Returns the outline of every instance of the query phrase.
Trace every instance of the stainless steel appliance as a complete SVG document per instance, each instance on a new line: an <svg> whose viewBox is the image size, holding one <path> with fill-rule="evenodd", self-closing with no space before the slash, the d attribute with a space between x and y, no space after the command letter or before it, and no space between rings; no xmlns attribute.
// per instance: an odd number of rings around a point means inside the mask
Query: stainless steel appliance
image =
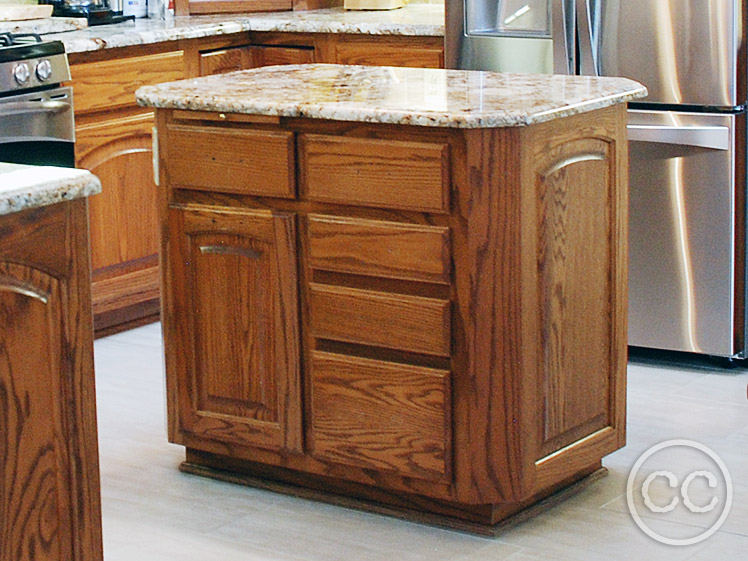
<svg viewBox="0 0 748 561"><path fill-rule="evenodd" d="M629 105L630 163L630 271L629 343L634 346L699 353L724 357L746 356L746 58L747 0L447 0L446 60L449 67L507 71L572 73L629 77L646 85L650 93L644 102Z"/></svg>
<svg viewBox="0 0 748 561"><path fill-rule="evenodd" d="M0 35L0 161L7 162L74 167L74 121L71 87L61 87L62 82L70 80L69 68L63 45L60 41L43 41L38 35L30 34L16 35L5 33Z"/></svg>

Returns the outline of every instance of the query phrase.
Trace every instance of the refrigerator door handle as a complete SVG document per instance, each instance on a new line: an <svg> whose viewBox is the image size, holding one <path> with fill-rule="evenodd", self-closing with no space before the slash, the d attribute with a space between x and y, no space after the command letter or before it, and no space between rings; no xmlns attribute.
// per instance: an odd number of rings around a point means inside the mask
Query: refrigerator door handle
<svg viewBox="0 0 748 561"><path fill-rule="evenodd" d="M725 126L677 126L655 125L641 125L629 124L627 128L629 141L637 141L697 147L726 151L730 149L730 128Z"/></svg>
<svg viewBox="0 0 748 561"><path fill-rule="evenodd" d="M590 4L590 0L576 0L576 24L578 28L579 52L579 70L582 75L600 76L600 71L596 44L595 43L595 24Z"/></svg>
<svg viewBox="0 0 748 561"><path fill-rule="evenodd" d="M551 18L552 22L553 44L554 74L576 74L575 24L574 12L575 14L574 0L552 0L552 10Z"/></svg>

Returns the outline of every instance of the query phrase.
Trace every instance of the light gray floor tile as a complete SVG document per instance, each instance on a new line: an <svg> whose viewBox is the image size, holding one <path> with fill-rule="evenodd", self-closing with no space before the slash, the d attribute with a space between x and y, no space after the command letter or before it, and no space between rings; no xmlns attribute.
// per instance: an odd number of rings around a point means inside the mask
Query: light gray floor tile
<svg viewBox="0 0 748 561"><path fill-rule="evenodd" d="M550 508L537 517L488 539L183 474L176 469L183 458L183 448L166 442L164 380L160 325L154 324L96 341L95 350L105 551L105 561L285 561L503 561L609 561L643 559L677 561L737 560L748 559L748 404L745 395L748 370L739 368L726 373L712 368L670 367L636 361L629 366L629 416L627 446L603 459L610 474L561 504ZM736 484L733 510L720 531L702 543L686 547L665 546L648 537L634 524L626 505L626 479L637 458L651 446L671 438L691 438L711 447L725 460ZM652 517L648 522L665 533L693 532L700 524L678 517L662 520Z"/></svg>

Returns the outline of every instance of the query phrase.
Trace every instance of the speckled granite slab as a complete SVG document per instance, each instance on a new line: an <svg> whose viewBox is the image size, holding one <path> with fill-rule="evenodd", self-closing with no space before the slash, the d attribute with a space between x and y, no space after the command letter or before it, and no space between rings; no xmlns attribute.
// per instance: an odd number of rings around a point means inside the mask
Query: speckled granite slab
<svg viewBox="0 0 748 561"><path fill-rule="evenodd" d="M457 128L487 128L526 125L593 110L646 96L645 86L624 78L600 78L577 76L508 74L476 71L313 64L267 67L140 88L136 93L139 104L152 107L234 113Z"/></svg>
<svg viewBox="0 0 748 561"><path fill-rule="evenodd" d="M85 170L44 166L34 166L4 163L0 163L0 215L9 214L32 208L45 206L64 201L87 197L101 192L101 185L97 177Z"/></svg>
<svg viewBox="0 0 748 561"><path fill-rule="evenodd" d="M444 36L444 6L439 4L415 3L396 10L384 11L346 11L341 8L311 11L231 14L200 16L185 16L162 20L146 18L119 24L92 27L84 30L48 36L64 42L67 54L185 39L201 38L250 31L267 31L369 34L373 35Z"/></svg>
<svg viewBox="0 0 748 561"><path fill-rule="evenodd" d="M18 21L8 21L0 22L0 32L25 33L29 33L46 34L72 31L84 29L88 27L86 18L60 17L51 17L47 18Z"/></svg>

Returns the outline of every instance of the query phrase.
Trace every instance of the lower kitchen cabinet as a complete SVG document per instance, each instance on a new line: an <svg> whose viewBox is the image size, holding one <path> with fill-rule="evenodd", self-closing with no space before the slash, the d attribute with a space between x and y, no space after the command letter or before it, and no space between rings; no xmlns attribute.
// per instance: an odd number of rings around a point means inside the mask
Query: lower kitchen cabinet
<svg viewBox="0 0 748 561"><path fill-rule="evenodd" d="M93 363L93 353L86 199L78 199L0 217L0 561L102 561L101 515Z"/></svg>
<svg viewBox="0 0 748 561"><path fill-rule="evenodd" d="M334 500L342 495L386 511L419 511L459 527L486 532L504 518L600 468L601 457L624 445L626 341L625 107L619 106L525 127L467 130L236 116L234 121L206 112L157 110L163 215L164 330L170 440L187 447L186 471ZM259 145L264 158L294 172L258 174L250 169ZM201 138L226 150L200 150Z"/></svg>
<svg viewBox="0 0 748 561"><path fill-rule="evenodd" d="M180 421L189 432L207 438L216 438L244 446L253 446L276 451L300 451L302 447L299 330L295 219L290 213L208 207L201 208L172 206L169 211L171 232L166 241L165 275L175 284L165 294L170 313L181 318L179 353L169 355L169 366L180 374L169 378L170 396L179 396L172 404L179 412ZM226 330L226 325L235 325L237 329Z"/></svg>

